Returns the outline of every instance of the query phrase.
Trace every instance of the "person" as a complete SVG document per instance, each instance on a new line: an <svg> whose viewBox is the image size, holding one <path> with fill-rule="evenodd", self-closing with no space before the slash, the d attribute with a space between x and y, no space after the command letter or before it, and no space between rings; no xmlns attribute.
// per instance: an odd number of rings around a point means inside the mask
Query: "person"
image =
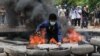
<svg viewBox="0 0 100 56"><path fill-rule="evenodd" d="M6 14L5 8L1 6L0 11L0 23L3 24L4 24L5 16L5 12Z"/></svg>
<svg viewBox="0 0 100 56"><path fill-rule="evenodd" d="M65 34L66 29L69 25L68 24L68 18L66 18L65 11L66 13L66 9L65 8L60 6L59 10L58 11L59 22L61 27L62 32L62 36L66 35Z"/></svg>
<svg viewBox="0 0 100 56"><path fill-rule="evenodd" d="M94 21L95 25L93 26L98 27L100 23L100 11L98 7L97 7L95 11L95 20Z"/></svg>
<svg viewBox="0 0 100 56"><path fill-rule="evenodd" d="M81 7L77 6L75 10L76 17L75 21L75 25L76 27L78 23L78 26L80 26L81 20L81 14L82 12Z"/></svg>
<svg viewBox="0 0 100 56"><path fill-rule="evenodd" d="M36 33L40 28L41 27L45 27L46 29L46 35L47 43L49 43L50 39L53 38L59 43L61 43L61 35L62 37L61 27L58 22L56 14L52 13L49 15L49 20L45 20L44 22L37 26Z"/></svg>
<svg viewBox="0 0 100 56"><path fill-rule="evenodd" d="M88 28L88 18L89 14L86 6L84 6L82 10L82 23L81 28Z"/></svg>
<svg viewBox="0 0 100 56"><path fill-rule="evenodd" d="M72 8L70 11L69 16L71 19L71 25L74 26L75 26L75 17L76 19L75 12L75 8Z"/></svg>

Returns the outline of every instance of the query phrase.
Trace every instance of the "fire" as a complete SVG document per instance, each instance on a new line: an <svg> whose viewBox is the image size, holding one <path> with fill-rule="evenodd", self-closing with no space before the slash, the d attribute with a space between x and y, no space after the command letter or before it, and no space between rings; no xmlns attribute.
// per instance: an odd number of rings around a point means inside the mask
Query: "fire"
<svg viewBox="0 0 100 56"><path fill-rule="evenodd" d="M46 43L45 34L46 34L45 29L41 29L39 33L35 33L35 34L30 36L30 45L34 45L41 44L45 44ZM48 41L51 43L57 44L57 41L53 38L52 38Z"/></svg>
<svg viewBox="0 0 100 56"><path fill-rule="evenodd" d="M57 44L57 41L53 38L51 38L50 40L50 44L51 43Z"/></svg>
<svg viewBox="0 0 100 56"><path fill-rule="evenodd" d="M63 38L64 39L62 39L64 43L69 43L67 42L72 43L77 43L81 41L82 41L83 37L84 36L82 36L78 33L72 28L68 29L67 33L68 31L68 36Z"/></svg>
<svg viewBox="0 0 100 56"><path fill-rule="evenodd" d="M31 35L30 38L30 45L34 45L41 44L45 44L46 42L45 38L41 37L43 36L35 35ZM53 38L51 38L50 40L50 44L51 43L57 44L57 41Z"/></svg>
<svg viewBox="0 0 100 56"><path fill-rule="evenodd" d="M35 45L40 44L45 44L46 42L45 38L46 30L45 28L41 28L39 32L35 33L35 34L30 36L30 44L34 44L32 45L37 44Z"/></svg>
<svg viewBox="0 0 100 56"><path fill-rule="evenodd" d="M77 32L76 33L75 29L71 28L66 31L68 32L66 37L62 38L62 42L65 43L78 43L83 40L83 36ZM44 44L46 43L46 38L45 37L46 33L46 29L42 29L38 32L40 33L35 33L35 34L30 36L30 43L31 45ZM57 42L53 37L48 41L51 43L57 44Z"/></svg>
<svg viewBox="0 0 100 56"><path fill-rule="evenodd" d="M40 44L44 44L45 42L45 38L43 38L40 36L36 34L35 35L31 35L30 38L30 44L35 45Z"/></svg>

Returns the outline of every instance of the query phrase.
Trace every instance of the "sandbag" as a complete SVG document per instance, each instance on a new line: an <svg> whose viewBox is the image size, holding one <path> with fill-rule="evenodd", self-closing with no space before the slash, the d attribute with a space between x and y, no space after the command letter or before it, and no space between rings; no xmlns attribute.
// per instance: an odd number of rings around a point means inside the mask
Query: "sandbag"
<svg viewBox="0 0 100 56"><path fill-rule="evenodd" d="M26 54L27 52L27 56L46 56L47 54L47 50L34 49L27 49Z"/></svg>
<svg viewBox="0 0 100 56"><path fill-rule="evenodd" d="M86 54L90 53L94 51L94 47L92 45L86 44L82 44L84 45L79 45L75 47L73 47L71 48L71 52L74 54L83 55L81 54Z"/></svg>
<svg viewBox="0 0 100 56"><path fill-rule="evenodd" d="M100 53L92 53L92 56L100 56Z"/></svg>
<svg viewBox="0 0 100 56"><path fill-rule="evenodd" d="M5 53L0 53L0 56L6 56L8 55L4 52Z"/></svg>
<svg viewBox="0 0 100 56"><path fill-rule="evenodd" d="M93 45L100 46L100 38L91 38L90 43Z"/></svg>
<svg viewBox="0 0 100 56"><path fill-rule="evenodd" d="M24 46L9 46L4 48L4 52L9 56L25 56L26 54L25 55L26 51L26 47Z"/></svg>
<svg viewBox="0 0 100 56"><path fill-rule="evenodd" d="M63 56L70 55L71 54L70 49L65 49L59 50L61 49L57 49L53 50L49 50L49 56Z"/></svg>

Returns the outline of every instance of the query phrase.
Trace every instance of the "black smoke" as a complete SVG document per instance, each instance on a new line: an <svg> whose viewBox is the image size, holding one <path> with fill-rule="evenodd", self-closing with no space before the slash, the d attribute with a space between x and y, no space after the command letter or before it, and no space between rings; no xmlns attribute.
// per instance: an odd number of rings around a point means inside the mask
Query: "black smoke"
<svg viewBox="0 0 100 56"><path fill-rule="evenodd" d="M3 4L5 6L7 13L6 12L8 24L12 26L17 26L20 18L19 18L19 14L20 16L23 12L24 15L23 15L25 19L24 18L25 21L26 26L27 24L30 25L34 23L35 25L35 22L37 26L39 24L44 20L47 19L49 14L51 13L55 13L56 15L57 11L55 8L53 2L52 4L52 0L0 0L0 4ZM39 20L38 24L36 22L36 21L33 21L39 18L40 16L42 18L40 19ZM37 17L38 15L39 17Z"/></svg>
<svg viewBox="0 0 100 56"><path fill-rule="evenodd" d="M26 26L27 27L30 29L30 28L34 29L32 28L36 29L37 25L38 25L43 21L46 19L48 19L48 17L50 13L54 13L57 14L57 11L56 6L55 8L53 1L55 0L0 0L0 4L3 4L6 8L7 14L6 12L8 24L12 26L16 26L19 25L19 21L25 20L24 21L24 23ZM64 35L68 26L67 23L67 19L63 18L65 19L60 18L59 19L62 29L61 31L64 32L62 34ZM22 14L24 15L20 17L21 14Z"/></svg>

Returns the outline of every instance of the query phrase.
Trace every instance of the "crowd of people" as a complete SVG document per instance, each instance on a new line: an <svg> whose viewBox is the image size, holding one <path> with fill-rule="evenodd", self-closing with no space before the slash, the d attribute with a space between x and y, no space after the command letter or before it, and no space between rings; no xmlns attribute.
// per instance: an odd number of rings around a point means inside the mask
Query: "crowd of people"
<svg viewBox="0 0 100 56"><path fill-rule="evenodd" d="M81 28L88 28L88 26L100 27L100 15L99 17L100 13L100 7L99 6L95 7L97 8L93 10L95 11L91 12L89 11L89 7L86 5L82 7L83 6L73 6L69 9L64 8L60 5L61 6L57 6L58 12L58 16L62 15L61 16L63 15L63 18L66 17L65 19L69 20L68 21L68 23L69 25L77 27L77 26Z"/></svg>

